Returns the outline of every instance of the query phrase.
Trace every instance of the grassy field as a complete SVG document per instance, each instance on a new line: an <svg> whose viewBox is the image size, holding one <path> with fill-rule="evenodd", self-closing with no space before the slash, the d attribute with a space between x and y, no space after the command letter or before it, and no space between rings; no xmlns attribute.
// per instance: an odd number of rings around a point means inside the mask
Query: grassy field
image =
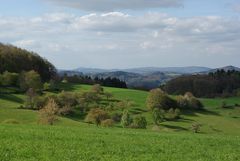
<svg viewBox="0 0 240 161"><path fill-rule="evenodd" d="M114 98L121 100L127 99L135 102L131 110L132 113L138 112L146 117L149 124L147 130L124 129L115 127L113 128L103 128L83 123L82 120L77 118L77 115L69 118L59 118L59 121L53 126L42 126L37 124L38 117L37 111L18 109L19 106L24 102L25 96L20 94L0 94L0 161L14 160L18 161L33 160L52 160L56 161L63 160L150 160L162 160L191 161L195 160L204 161L233 161L240 160L240 107L234 107L235 104L240 104L240 98L214 99L201 99L204 105L206 110L195 112L184 111L179 121L164 122L156 131L152 130L153 126L151 116L145 107L145 103L148 93L143 91L112 88L105 88L106 91L113 93ZM66 91L74 91L79 92L88 90L91 86L83 85L66 84L61 86ZM190 129L191 125L195 122L202 124L200 134L193 134ZM222 109L221 105L224 100L230 108Z"/></svg>
<svg viewBox="0 0 240 161"><path fill-rule="evenodd" d="M170 161L174 160L179 161L235 161L239 160L240 154L240 138L236 136L214 136L199 134L179 134L159 133L143 130L137 130L113 128L97 128L96 126L83 124L69 127L61 126L55 126L51 127L47 126L19 125L1 125L0 128L1 133L0 136L0 160L7 160L20 161L31 160L58 161L97 160L104 161L102 160L117 161L128 160L137 161L144 160L155 161Z"/></svg>

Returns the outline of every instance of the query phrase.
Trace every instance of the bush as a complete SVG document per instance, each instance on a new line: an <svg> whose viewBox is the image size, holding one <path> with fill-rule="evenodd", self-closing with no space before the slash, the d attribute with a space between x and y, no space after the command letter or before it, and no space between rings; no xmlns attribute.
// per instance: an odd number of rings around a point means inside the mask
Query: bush
<svg viewBox="0 0 240 161"><path fill-rule="evenodd" d="M91 91L98 94L103 94L104 90L104 89L100 84L96 84L92 86Z"/></svg>
<svg viewBox="0 0 240 161"><path fill-rule="evenodd" d="M46 83L43 84L43 90L47 91L50 90L50 84L46 82Z"/></svg>
<svg viewBox="0 0 240 161"><path fill-rule="evenodd" d="M176 100L179 108L182 109L188 109L189 108L189 104L188 99L187 99L183 96L178 96Z"/></svg>
<svg viewBox="0 0 240 161"><path fill-rule="evenodd" d="M181 113L179 109L174 109L173 108L169 109L166 113L166 119L169 120L175 120L180 118L180 115Z"/></svg>
<svg viewBox="0 0 240 161"><path fill-rule="evenodd" d="M121 120L122 114L118 113L114 113L114 115L113 113L111 117L112 119L112 120L116 122L120 122Z"/></svg>
<svg viewBox="0 0 240 161"><path fill-rule="evenodd" d="M103 110L99 108L94 108L96 109L91 109L88 113L85 119L85 122L97 124L95 125L99 126L103 120L109 119L109 117L108 113Z"/></svg>
<svg viewBox="0 0 240 161"><path fill-rule="evenodd" d="M132 118L131 118L129 113L128 110L124 110L123 115L122 113L121 124L123 128L125 128L129 126L132 122Z"/></svg>
<svg viewBox="0 0 240 161"><path fill-rule="evenodd" d="M203 104L199 101L201 100L199 100L195 97L194 97L192 93L188 92L184 95L184 100L185 98L188 102L188 108L198 110L203 109Z"/></svg>
<svg viewBox="0 0 240 161"><path fill-rule="evenodd" d="M172 107L176 107L177 106L176 101L172 99L164 92L160 89L154 89L152 90L151 90L147 99L147 107L152 110L155 108L168 110L169 109Z"/></svg>
<svg viewBox="0 0 240 161"><path fill-rule="evenodd" d="M113 94L109 92L105 92L104 94L107 99L108 100L113 97Z"/></svg>
<svg viewBox="0 0 240 161"><path fill-rule="evenodd" d="M84 104L89 105L91 103L98 103L99 102L101 98L99 97L97 93L93 92L84 92L81 96L80 101Z"/></svg>
<svg viewBox="0 0 240 161"><path fill-rule="evenodd" d="M62 91L57 97L57 101L61 107L67 106L72 107L77 105L78 103L78 98L79 98L77 94L77 93L72 92L68 92Z"/></svg>
<svg viewBox="0 0 240 161"><path fill-rule="evenodd" d="M201 125L197 123L192 124L192 127L191 128L194 133L199 133L200 131L200 129Z"/></svg>
<svg viewBox="0 0 240 161"><path fill-rule="evenodd" d="M56 115L58 114L59 108L55 101L53 99L49 99L49 100L46 106L43 107L39 112L39 122L45 124L53 125L53 123L57 120L57 116Z"/></svg>
<svg viewBox="0 0 240 161"><path fill-rule="evenodd" d="M133 101L127 100L123 100L119 102L118 102L116 106L117 106L117 108L122 110L127 109L131 107L135 104Z"/></svg>
<svg viewBox="0 0 240 161"><path fill-rule="evenodd" d="M106 127L112 127L114 125L114 121L111 119L108 119L101 121L101 126Z"/></svg>
<svg viewBox="0 0 240 161"><path fill-rule="evenodd" d="M73 111L72 107L68 106L63 106L65 107L60 108L58 112L58 114L65 116L70 114L74 112Z"/></svg>
<svg viewBox="0 0 240 161"><path fill-rule="evenodd" d="M155 125L159 125L160 123L164 121L164 110L159 109L155 108L152 113L153 120L155 124Z"/></svg>
<svg viewBox="0 0 240 161"><path fill-rule="evenodd" d="M147 122L145 117L141 116L136 116L135 118L134 116L133 122L131 126L133 128L135 128L146 129L147 125Z"/></svg>

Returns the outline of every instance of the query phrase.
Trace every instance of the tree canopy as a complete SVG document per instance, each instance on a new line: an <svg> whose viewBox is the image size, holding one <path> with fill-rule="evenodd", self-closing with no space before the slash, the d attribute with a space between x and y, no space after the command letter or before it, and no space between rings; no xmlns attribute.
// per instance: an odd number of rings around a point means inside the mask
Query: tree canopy
<svg viewBox="0 0 240 161"><path fill-rule="evenodd" d="M55 76L56 72L56 70L54 66L47 60L43 58L37 54L11 45L7 45L0 43L0 73L2 73L6 71L13 73L19 73L23 71L29 71L33 70L40 74L42 81L46 81L49 80Z"/></svg>

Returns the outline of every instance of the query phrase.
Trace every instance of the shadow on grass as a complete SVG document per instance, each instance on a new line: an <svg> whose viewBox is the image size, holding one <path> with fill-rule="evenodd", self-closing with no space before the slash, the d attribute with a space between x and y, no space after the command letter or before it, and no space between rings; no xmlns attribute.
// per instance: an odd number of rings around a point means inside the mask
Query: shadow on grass
<svg viewBox="0 0 240 161"><path fill-rule="evenodd" d="M18 103L24 103L24 100L14 95L10 94L0 94L0 99L1 99L13 102Z"/></svg>
<svg viewBox="0 0 240 161"><path fill-rule="evenodd" d="M74 111L73 113L66 116L65 117L72 120L80 122L81 121L83 121L86 116L86 114L80 111Z"/></svg>
<svg viewBox="0 0 240 161"><path fill-rule="evenodd" d="M201 110L183 110L182 113L183 115L192 116L197 116L197 114L209 115L220 116L220 114L218 112L212 111L205 109Z"/></svg>
<svg viewBox="0 0 240 161"><path fill-rule="evenodd" d="M64 90L65 91L74 91L75 90L74 85L75 84L69 83L59 83L58 86L60 91Z"/></svg>
<svg viewBox="0 0 240 161"><path fill-rule="evenodd" d="M160 125L170 129L172 129L176 131L188 131L189 129L183 127L170 125Z"/></svg>

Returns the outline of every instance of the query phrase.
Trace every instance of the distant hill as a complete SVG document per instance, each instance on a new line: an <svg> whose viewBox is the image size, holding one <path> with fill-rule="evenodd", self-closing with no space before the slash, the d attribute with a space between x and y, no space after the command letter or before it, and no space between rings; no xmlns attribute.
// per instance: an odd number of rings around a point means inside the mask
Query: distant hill
<svg viewBox="0 0 240 161"><path fill-rule="evenodd" d="M189 66L191 67L144 67L138 68L120 69L108 69L90 68L78 68L73 70L76 71L86 74L94 74L99 73L112 72L121 71L131 73L143 74L147 74L155 72L169 72L173 73L188 74L203 72L205 72L211 70L211 68L203 67L193 66Z"/></svg>
<svg viewBox="0 0 240 161"><path fill-rule="evenodd" d="M173 79L183 75L207 74L210 72L214 72L222 69L226 71L231 70L235 70L240 71L240 68L239 68L232 66L228 66L221 68L213 69L205 67L191 66L189 67L151 67L134 68L126 69L109 69L87 68L79 68L72 71L59 71L59 72L62 76L65 72L66 73L70 76L75 75L87 75L93 77L105 78L109 77L114 78L114 77L126 82L128 86L128 87L132 88L147 89L151 89L156 88L165 83Z"/></svg>
<svg viewBox="0 0 240 161"><path fill-rule="evenodd" d="M216 72L218 70L224 70L225 72L230 71L234 71L232 70L239 71L240 71L240 68L233 66L226 66L224 67L218 68L210 70L209 72Z"/></svg>
<svg viewBox="0 0 240 161"><path fill-rule="evenodd" d="M203 67L192 66L188 67L151 67L135 68L123 70L127 72L139 73L144 74L154 72L169 72L173 73L188 74L196 73L201 72L207 71L211 70L211 68Z"/></svg>
<svg viewBox="0 0 240 161"><path fill-rule="evenodd" d="M147 89L151 89L159 87L161 84L178 76L180 75L168 73L156 72L145 74L132 73L128 72L121 71L117 71L115 72L111 72L101 73L90 75L93 77L105 78L109 77L114 78L114 77L126 82L128 87L132 88Z"/></svg>

